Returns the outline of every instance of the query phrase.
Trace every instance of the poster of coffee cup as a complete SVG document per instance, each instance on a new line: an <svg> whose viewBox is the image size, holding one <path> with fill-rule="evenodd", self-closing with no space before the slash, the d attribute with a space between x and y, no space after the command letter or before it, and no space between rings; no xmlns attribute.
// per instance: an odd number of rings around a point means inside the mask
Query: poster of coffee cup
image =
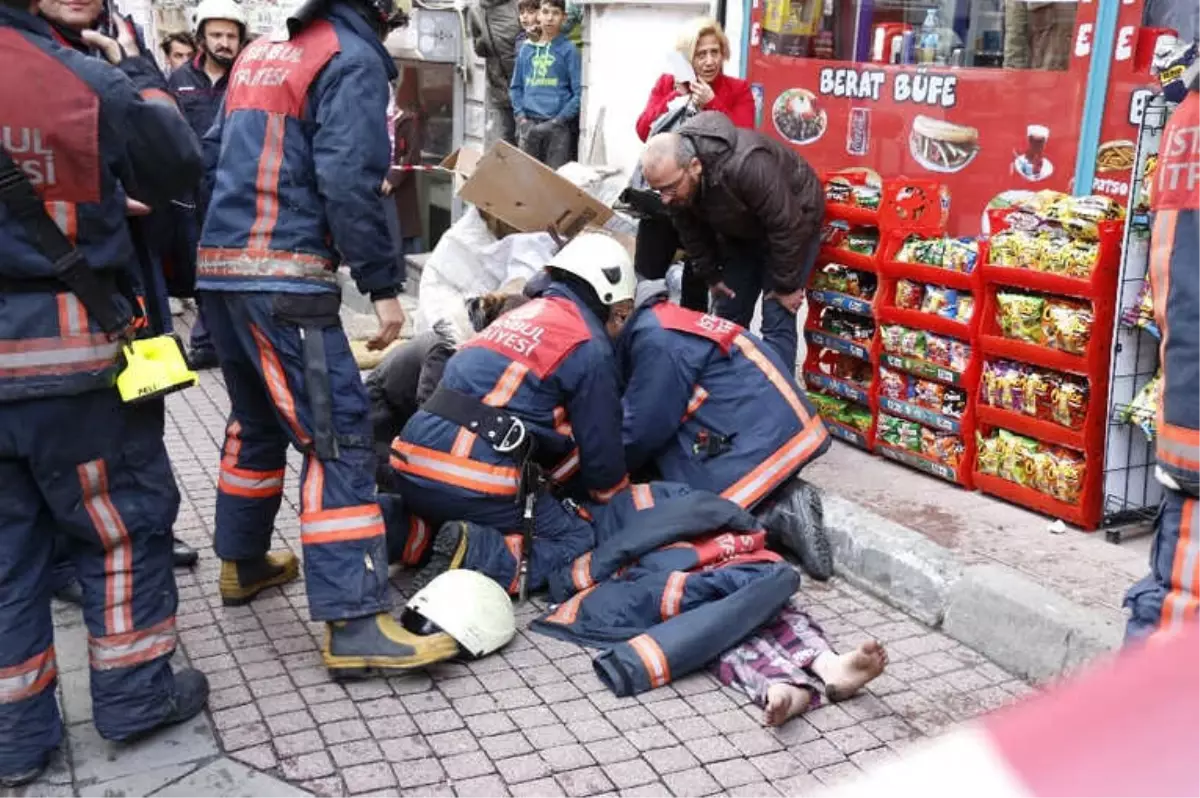
<svg viewBox="0 0 1200 798"><path fill-rule="evenodd" d="M1133 168L1135 157L1135 145L1133 140L1111 140L1102 143L1097 150L1096 171L1100 173L1122 172Z"/></svg>
<svg viewBox="0 0 1200 798"><path fill-rule="evenodd" d="M828 119L826 111L818 105L817 97L810 91L800 88L792 88L781 93L773 104L772 115L775 128L783 138L794 144L807 145L819 140L827 128Z"/></svg>
<svg viewBox="0 0 1200 798"><path fill-rule="evenodd" d="M920 166L929 171L941 173L958 173L974 160L980 151L979 132L976 128L918 114L913 120L909 138L910 153Z"/></svg>
<svg viewBox="0 0 1200 798"><path fill-rule="evenodd" d="M1054 168L1052 163L1045 155L1045 149L1049 136L1049 128L1042 125L1028 125L1026 133L1026 145L1024 151L1017 153L1013 165L1013 171L1026 180L1032 182L1037 182L1045 180L1053 174Z"/></svg>

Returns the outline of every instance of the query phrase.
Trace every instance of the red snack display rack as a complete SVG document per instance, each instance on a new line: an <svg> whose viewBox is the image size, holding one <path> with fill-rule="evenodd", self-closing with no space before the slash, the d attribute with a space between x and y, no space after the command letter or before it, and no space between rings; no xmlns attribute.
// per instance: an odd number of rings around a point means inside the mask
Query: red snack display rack
<svg viewBox="0 0 1200 798"><path fill-rule="evenodd" d="M1100 222L1098 258L1089 279L1007 266L988 265L988 243L981 244L980 265L984 287L980 312L979 342L985 361L1005 360L1087 378L1089 401L1082 428L1076 429L979 401L975 409L980 434L988 436L999 429L1082 453L1085 466L1079 504L1072 504L1028 486L976 470L974 477L976 486L984 492L1093 531L1102 520L1104 455L1107 413L1106 403L1111 339L1115 314L1115 295L1121 243L1121 222ZM1093 324L1085 351L1080 355L1003 336L997 317L997 294L1009 290L1091 303ZM1003 212L992 211L991 221L993 231L1006 229L1009 221Z"/></svg>
<svg viewBox="0 0 1200 798"><path fill-rule="evenodd" d="M876 449L881 455L928 474L971 488L973 484L975 448L975 410L979 372L982 361L977 339L981 310L982 288L977 257L975 268L970 274L934 265L899 261L896 257L905 241L914 231L893 228L881 247L880 265L883 278L878 300L879 326L896 325L954 340L971 346L971 355L964 370L957 371L943 364L886 350L881 332L876 334L879 341L878 367L904 373L911 380L922 380L959 389L966 394L965 408L960 418L913 401L889 396L883 388L881 371L876 372L878 412L906 421L915 422L936 433L951 433L962 441L962 454L957 464L890 444L877 432ZM974 303L969 321L960 321L930 312L896 306L896 289L901 280L969 293ZM941 230L927 227L918 234L925 238L940 238Z"/></svg>

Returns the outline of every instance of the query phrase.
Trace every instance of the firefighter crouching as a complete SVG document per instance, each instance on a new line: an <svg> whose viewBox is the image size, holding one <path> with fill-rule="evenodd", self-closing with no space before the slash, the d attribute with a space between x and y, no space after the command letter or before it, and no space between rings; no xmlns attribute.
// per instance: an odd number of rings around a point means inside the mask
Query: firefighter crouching
<svg viewBox="0 0 1200 798"><path fill-rule="evenodd" d="M832 551L820 527L820 498L813 486L794 478L805 465L828 450L830 440L823 424L781 357L762 340L734 322L669 303L663 281L640 284L638 306L618 340L617 349L626 386L623 398L623 436L627 463L633 474L650 465L662 479L717 493L744 508L760 510L772 544L797 552L806 570L815 578L828 579L832 574Z"/></svg>
<svg viewBox="0 0 1200 798"><path fill-rule="evenodd" d="M396 20L393 0L317 0L300 7L282 35L261 37L246 48L232 68L223 106L204 141L212 189L198 254L198 288L232 404L221 460L216 511L215 549L222 562L219 590L225 604L246 604L264 589L296 579L299 562L290 552L268 553L275 517L281 502L288 443L303 451L300 527L311 618L328 623L323 661L337 679L418 666L454 655L458 647L448 635L414 636L391 618L384 520L376 498L368 399L339 318L341 296L334 273L338 257L346 262L360 290L371 297L382 329L369 346L380 349L396 338L405 319L398 300L392 245L378 193L390 161L386 116L390 80L398 73L382 42Z"/></svg>
<svg viewBox="0 0 1200 798"><path fill-rule="evenodd" d="M1162 391L1156 425L1156 477L1164 488L1151 555L1151 573L1130 588L1123 604L1131 610L1125 637L1130 641L1146 637L1159 629L1176 630L1200 616L1200 404L1200 267L1196 266L1200 251L1200 65L1194 43L1162 72L1164 93L1171 102L1179 102L1163 131L1151 199L1153 217L1149 268L1155 320L1161 333L1160 359Z"/></svg>
<svg viewBox="0 0 1200 798"><path fill-rule="evenodd" d="M0 122L3 131L0 188L0 526L0 735L0 786L13 786L36 779L63 735L55 697L56 675L48 576L54 537L67 534L83 588L95 724L103 738L126 741L192 717L202 709L209 691L204 676L195 670L171 671L168 660L175 647L176 590L171 567L171 525L180 502L152 405L124 404L112 385L120 368L121 332L129 330L137 297L136 261L126 222L126 188L151 202L165 203L189 190L201 173L197 141L167 95L159 71L144 57L123 58L115 43L89 30L82 35L120 64L118 68L54 44L49 24L33 15L32 3L3 0L0 9Z"/></svg>
<svg viewBox="0 0 1200 798"><path fill-rule="evenodd" d="M528 304L506 313L459 348L447 364L441 385L410 420L394 443L391 461L407 511L441 527L432 542L432 552L417 552L428 560L414 580L418 588L448 569L465 568L482 572L513 593L542 589L549 574L594 547L594 528L577 513L542 489L542 475L561 483L575 476L596 501L606 502L629 485L620 437L621 415L618 377L608 330L617 329L631 310L636 277L624 246L604 234L584 232L567 244L548 264L550 282Z"/></svg>

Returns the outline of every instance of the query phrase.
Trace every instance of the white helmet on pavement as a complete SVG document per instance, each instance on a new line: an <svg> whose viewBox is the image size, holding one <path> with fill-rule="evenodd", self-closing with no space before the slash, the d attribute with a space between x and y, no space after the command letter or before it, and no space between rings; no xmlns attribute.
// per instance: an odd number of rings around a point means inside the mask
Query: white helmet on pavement
<svg viewBox="0 0 1200 798"><path fill-rule="evenodd" d="M625 247L615 239L602 233L585 232L578 235L563 247L549 262L549 266L577 276L589 284L604 305L609 306L625 300L633 300L637 280L632 261Z"/></svg>
<svg viewBox="0 0 1200 798"><path fill-rule="evenodd" d="M406 611L415 612L453 638L464 651L475 657L481 657L494 652L506 645L516 635L516 624L512 601L503 588L491 578L472 570L458 568L446 571L432 580L426 587L416 593L406 606Z"/></svg>
<svg viewBox="0 0 1200 798"><path fill-rule="evenodd" d="M234 22L240 25L244 33L247 28L248 22L247 17L241 3L236 0L201 0L194 10L192 16L192 28L198 34L202 33L202 25L209 20L226 20Z"/></svg>

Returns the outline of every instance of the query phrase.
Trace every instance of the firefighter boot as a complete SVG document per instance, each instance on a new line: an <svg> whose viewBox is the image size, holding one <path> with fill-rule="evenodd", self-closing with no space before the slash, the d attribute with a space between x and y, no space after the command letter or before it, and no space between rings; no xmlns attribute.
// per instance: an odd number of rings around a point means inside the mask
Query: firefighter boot
<svg viewBox="0 0 1200 798"><path fill-rule="evenodd" d="M285 584L297 578L299 571L299 561L293 553L284 551L269 553L257 559L230 561L222 561L219 586L223 604L227 606L237 606L247 604L261 592L268 588Z"/></svg>
<svg viewBox="0 0 1200 798"><path fill-rule="evenodd" d="M452 521L442 525L431 546L432 553L427 564L414 577L412 587L414 593L423 589L435 578L449 570L460 568L465 559L468 545L468 526L466 522Z"/></svg>
<svg viewBox="0 0 1200 798"><path fill-rule="evenodd" d="M385 676L393 672L422 667L457 656L460 648L454 639L444 632L422 635L407 630L387 613L327 623L327 632L322 654L324 662L332 678L340 680Z"/></svg>
<svg viewBox="0 0 1200 798"><path fill-rule="evenodd" d="M822 498L816 487L798 478L794 478L780 487L767 508L758 513L758 518L768 532L768 545L775 549L782 549L795 555L807 574L818 581L827 581L833 574L832 548L824 526Z"/></svg>
<svg viewBox="0 0 1200 798"><path fill-rule="evenodd" d="M146 738L161 729L188 721L200 713L206 705L209 695L209 684L206 676L198 670L191 668L186 668L174 672L175 691L168 701L168 713L157 723L151 727L116 740L127 743Z"/></svg>

